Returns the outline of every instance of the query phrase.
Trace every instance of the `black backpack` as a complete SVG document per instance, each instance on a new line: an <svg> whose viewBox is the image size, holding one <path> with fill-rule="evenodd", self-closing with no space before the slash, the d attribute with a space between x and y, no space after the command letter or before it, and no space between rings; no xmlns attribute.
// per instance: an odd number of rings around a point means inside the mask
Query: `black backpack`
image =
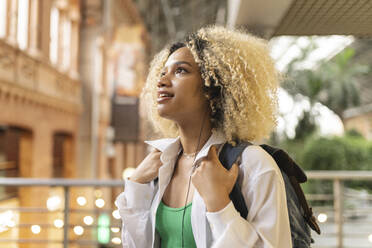
<svg viewBox="0 0 372 248"><path fill-rule="evenodd" d="M308 205L303 192L299 184L307 181L307 178L303 170L291 159L287 153L280 149L263 144L261 147L273 157L281 171L285 184L286 193L289 218L291 230L292 241L293 247L300 248L310 247L310 243L313 243L309 227L319 234L321 233L320 229L313 214L312 209ZM234 163L241 155L244 149L252 143L240 143L236 146L226 143L223 147L219 155L219 160L225 168L229 170ZM230 195L230 197L235 207L243 218L246 219L248 212L239 184L236 182Z"/></svg>

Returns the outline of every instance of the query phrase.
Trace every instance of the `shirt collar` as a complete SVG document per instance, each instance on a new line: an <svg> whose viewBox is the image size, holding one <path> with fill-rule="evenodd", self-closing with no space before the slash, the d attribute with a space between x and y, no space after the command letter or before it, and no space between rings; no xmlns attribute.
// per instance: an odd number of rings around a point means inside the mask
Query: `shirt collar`
<svg viewBox="0 0 372 248"><path fill-rule="evenodd" d="M144 141L145 143L162 152L164 152L169 146L176 145L179 141L179 137L175 138L165 138L161 139L153 140Z"/></svg>
<svg viewBox="0 0 372 248"><path fill-rule="evenodd" d="M145 143L149 145L162 152L165 157L162 158L167 159L165 158L169 156L172 157L179 152L180 148L180 137L176 137L178 138L167 138L149 141L145 141ZM210 148L214 145L218 145L222 144L226 142L226 139L222 132L218 131L212 131L212 134L197 155L195 161L207 156Z"/></svg>

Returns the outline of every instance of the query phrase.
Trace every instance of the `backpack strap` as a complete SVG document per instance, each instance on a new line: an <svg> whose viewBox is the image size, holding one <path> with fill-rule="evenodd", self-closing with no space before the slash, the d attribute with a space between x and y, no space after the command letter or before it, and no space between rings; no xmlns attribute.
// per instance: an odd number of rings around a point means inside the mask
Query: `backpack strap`
<svg viewBox="0 0 372 248"><path fill-rule="evenodd" d="M273 157L277 164L287 175L294 190L296 194L300 204L304 212L304 218L308 224L313 230L319 234L321 233L320 229L313 214L312 209L308 205L307 201L299 183L307 182L307 177L303 171L290 157L287 153L280 149L276 148L266 145L259 145Z"/></svg>
<svg viewBox="0 0 372 248"><path fill-rule="evenodd" d="M313 209L309 207L304 194L299 184L307 181L306 175L302 169L294 162L287 153L280 149L263 144L264 145L260 145L265 151L271 155L277 164L280 169L287 175L294 190L296 194L300 204L304 212L304 218L308 224L313 230L319 234L321 233L320 229L313 214L312 210ZM237 159L241 156L241 154L245 148L252 144L247 142L243 142L234 147L230 144L226 143L223 147L220 153L219 158L220 161L225 168L229 170ZM243 218L246 218L248 214L248 210L246 206L244 198L242 194L240 186L237 181L234 186L232 191L229 196L237 210Z"/></svg>
<svg viewBox="0 0 372 248"><path fill-rule="evenodd" d="M228 171L241 155L242 151L248 146L252 144L250 143L239 143L238 145L234 146L228 143L225 143L222 149L219 154L219 159L222 165L223 165ZM243 196L241 190L241 188L237 180L229 196L234 205L234 206L240 214L245 220L248 215L248 210Z"/></svg>
<svg viewBox="0 0 372 248"><path fill-rule="evenodd" d="M280 168L289 176L294 176L297 180L299 183L303 183L307 181L307 177L303 170L301 168L286 152L281 149L276 148L265 144L261 144L263 145L260 145L264 150L272 156Z"/></svg>
<svg viewBox="0 0 372 248"><path fill-rule="evenodd" d="M289 176L289 179L292 186L297 196L301 206L304 211L304 218L308 224L311 228L312 229L319 234L321 234L321 231L319 225L317 224L315 216L313 214L312 208L308 206L307 201L301 187L300 186L295 176Z"/></svg>

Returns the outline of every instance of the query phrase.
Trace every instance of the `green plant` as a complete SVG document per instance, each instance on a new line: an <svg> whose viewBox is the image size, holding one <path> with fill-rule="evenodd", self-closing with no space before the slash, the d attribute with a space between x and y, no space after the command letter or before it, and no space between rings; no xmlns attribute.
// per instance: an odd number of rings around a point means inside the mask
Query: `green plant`
<svg viewBox="0 0 372 248"><path fill-rule="evenodd" d="M304 149L301 159L302 167L306 170L372 170L372 144L362 137L355 135L355 132L341 137L312 137L305 142ZM364 181L346 181L345 186L353 188L364 188L372 191L372 182ZM331 193L331 188L320 182L311 182L307 188L307 190L312 191L319 190L324 193Z"/></svg>
<svg viewBox="0 0 372 248"><path fill-rule="evenodd" d="M288 90L288 93L294 96L298 94L308 97L312 107L317 101L326 106L336 114L343 120L343 112L348 108L359 105L360 101L360 95L357 86L357 79L359 75L367 74L370 70L369 66L356 63L352 61L355 51L351 47L346 48L335 56L330 60L324 60L319 62L317 68L313 69L308 69L296 70L296 64L302 62L308 57L314 46L310 45L308 49L302 49L302 56L293 60L289 65L287 71L287 80L282 84L284 89Z"/></svg>

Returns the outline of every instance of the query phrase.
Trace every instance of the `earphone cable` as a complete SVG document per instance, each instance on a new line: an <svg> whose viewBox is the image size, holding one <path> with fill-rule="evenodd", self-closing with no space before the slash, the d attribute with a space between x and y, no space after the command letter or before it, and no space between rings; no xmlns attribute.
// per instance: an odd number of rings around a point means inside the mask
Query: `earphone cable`
<svg viewBox="0 0 372 248"><path fill-rule="evenodd" d="M184 219L186 210L186 206L189 194L191 182L191 177L195 169L195 163L194 165L196 158L197 152L199 149L201 136L204 125L205 118L207 111L203 117L202 124L199 135L198 140L197 146L195 152L193 161L192 166L193 167L189 177L188 186L185 202L183 211L182 220L182 248L184 248Z"/></svg>

